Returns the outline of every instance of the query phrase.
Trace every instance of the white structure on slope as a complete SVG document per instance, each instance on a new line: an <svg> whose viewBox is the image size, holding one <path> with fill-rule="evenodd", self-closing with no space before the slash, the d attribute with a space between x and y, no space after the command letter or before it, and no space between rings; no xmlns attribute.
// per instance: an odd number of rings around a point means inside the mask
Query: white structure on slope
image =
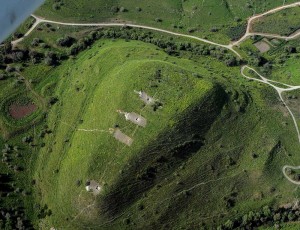
<svg viewBox="0 0 300 230"><path fill-rule="evenodd" d="M125 115L125 119L132 122L133 123L142 127L145 127L147 124L147 120L145 118L138 114L134 112L129 113L121 111L122 110L118 110L116 111L120 113L120 114L124 114Z"/></svg>
<svg viewBox="0 0 300 230"><path fill-rule="evenodd" d="M100 193L101 189L101 187L99 183L98 183L94 180L89 180L91 181L87 181L86 186L87 187L85 187L88 192L92 192L94 195L98 195Z"/></svg>
<svg viewBox="0 0 300 230"><path fill-rule="evenodd" d="M155 99L154 98L149 96L146 92L140 91L135 91L137 90L133 91L138 94L140 98L145 104L150 105L155 103Z"/></svg>

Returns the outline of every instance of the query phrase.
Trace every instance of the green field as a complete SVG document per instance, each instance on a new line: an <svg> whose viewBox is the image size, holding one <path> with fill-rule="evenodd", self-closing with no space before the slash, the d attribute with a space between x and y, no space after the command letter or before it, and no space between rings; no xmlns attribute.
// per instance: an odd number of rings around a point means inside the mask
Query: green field
<svg viewBox="0 0 300 230"><path fill-rule="evenodd" d="M282 0L270 1L262 1L258 0L252 1L242 0L229 0L225 1L217 0L203 1L189 0L185 1L177 0L167 0L162 2L141 0L122 0L106 1L102 0L80 1L75 0L67 1L61 1L63 4L55 10L52 6L61 4L51 0L49 0L35 13L48 19L72 22L129 22L157 27L179 32L184 33L190 33L205 38L225 44L237 36L242 36L245 28L245 19L255 13L259 13L275 7L282 4ZM296 2L295 0L288 0L285 4Z"/></svg>
<svg viewBox="0 0 300 230"><path fill-rule="evenodd" d="M288 36L292 34L297 31L300 27L300 18L299 20L300 7L292 7L294 8L290 8L282 10L273 14L267 15L253 21L252 28L251 27L252 32L266 33L282 35L283 36Z"/></svg>

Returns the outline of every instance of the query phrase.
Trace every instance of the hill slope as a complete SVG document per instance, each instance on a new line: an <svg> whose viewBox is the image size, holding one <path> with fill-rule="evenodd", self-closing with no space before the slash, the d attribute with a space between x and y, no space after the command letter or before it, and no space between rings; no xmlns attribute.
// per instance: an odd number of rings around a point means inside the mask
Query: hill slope
<svg viewBox="0 0 300 230"><path fill-rule="evenodd" d="M296 135L286 135L287 132L294 132L292 122L287 126L280 122L283 118L281 112L275 108L280 105L273 97L272 91L258 87L233 76L239 76L238 69L232 68L222 77L217 71L209 71L203 66L213 65L221 69L225 66L212 59L207 64L200 57L198 65L188 60L171 57L149 45L140 42L108 41L99 41L91 49L80 54L77 59L67 61L50 72L48 78L58 82L54 94L59 99L48 114L47 123L52 133L44 138L45 147L41 148L37 158L34 177L36 181L36 198L42 207L46 206L52 213L41 220L44 229L53 226L68 229L81 229L87 227L94 229L154 228L153 226L169 228L186 227L198 228L203 224L215 226L250 210L256 210L270 202L277 204L291 200L296 194L288 192L291 186L281 175L281 166L286 162L298 159L296 155L286 155L298 149L295 145ZM147 125L144 129L125 120L124 116L116 112L117 108L129 112L137 112L147 119ZM108 129L117 127L133 139L133 144L129 147L115 140ZM161 103L159 107L144 106L134 90L143 90L157 99ZM96 180L102 187L101 193L96 197L84 190L86 180ZM244 82L248 87L241 87L238 82ZM253 158L253 153L257 154L259 158ZM199 80L199 74L205 77Z"/></svg>

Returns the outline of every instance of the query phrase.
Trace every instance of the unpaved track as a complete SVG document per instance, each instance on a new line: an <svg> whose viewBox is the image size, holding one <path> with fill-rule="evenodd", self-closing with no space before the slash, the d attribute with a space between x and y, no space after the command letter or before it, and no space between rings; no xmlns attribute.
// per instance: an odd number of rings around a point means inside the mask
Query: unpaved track
<svg viewBox="0 0 300 230"><path fill-rule="evenodd" d="M274 34L264 33L255 33L250 32L251 30L251 26L253 21L266 15L275 13L284 9L291 8L295 7L300 6L300 2L297 2L295 3L278 7L275 8L261 14L255 15L249 18L247 23L247 27L245 35L237 41L230 44L234 45L232 46L236 46L238 45L245 40L250 36L258 35L273 38L277 38L286 40L290 40L300 36L300 31L297 33L291 36L282 36Z"/></svg>
<svg viewBox="0 0 300 230"><path fill-rule="evenodd" d="M184 34L178 33L162 29L143 25L130 24L124 23L70 23L48 20L32 14L36 21L23 37L11 42L13 46L15 46L22 41L41 23L49 23L61 25L72 26L99 27L126 27L126 26L156 31L176 36L189 38L213 45L225 48L233 52L240 58L243 58L235 49L234 51L234 46L238 46L242 42L248 38L249 36L258 35L271 38L275 38L287 40L291 40L296 38L300 35L300 31L290 36L282 36L274 34L262 33L251 33L251 25L254 20L269 14L271 14L284 9L300 6L300 1L292 4L280 6L261 14L255 15L248 19L246 32L242 38L237 41L231 43L227 45L221 44L204 39L195 36ZM292 118L297 132L299 142L300 144L300 134L296 119L294 115L291 110L285 102L282 96L282 92L295 90L300 88L300 86L293 86L279 82L271 80L269 80L261 75L255 70L248 66L243 66L241 69L241 73L243 77L266 84L274 88L278 94L280 99L289 112ZM296 185L300 185L300 182L295 181L288 177L286 173L286 168L296 169L300 169L300 166L291 166L285 165L282 169L284 176L292 183ZM243 71L247 68L252 70L261 78L258 79L247 76ZM282 84L287 88L283 88L273 85L272 83Z"/></svg>
<svg viewBox="0 0 300 230"><path fill-rule="evenodd" d="M25 36L28 36L35 27L40 23L48 23L62 25L71 26L92 27L129 27L145 29L170 34L176 36L184 37L189 38L196 40L213 45L221 47L228 49L234 53L239 57L241 58L240 54L236 51L233 48L231 44L227 45L221 44L204 39L195 36L184 34L178 33L162 29L143 25L132 24L130 23L69 23L50 20L47 20L42 18L35 15L31 15L36 19L36 22L33 28L30 29L32 30L27 32ZM16 40L15 43L16 44L22 40L19 39L20 41Z"/></svg>
<svg viewBox="0 0 300 230"><path fill-rule="evenodd" d="M22 39L25 39L37 26L37 25L41 23L41 21L37 18L34 17L36 21L35 22L31 27L26 33L24 36L18 39L11 42L11 43L13 47L19 43L20 42L24 40Z"/></svg>
<svg viewBox="0 0 300 230"><path fill-rule="evenodd" d="M241 72L241 73L245 78L263 83L268 85L275 89L278 94L280 99L290 114L294 123L297 133L299 142L300 144L300 134L298 125L295 117L293 113L289 107L286 103L282 96L282 93L288 91L297 90L295 89L300 89L300 86L292 86L284 84L280 82L274 81L269 80L261 75L254 69L246 65L242 67ZM282 171L285 177L292 183L296 185L300 185L300 182L292 180L286 173L286 169L290 168L293 169L300 169L300 166L294 166L284 165L282 169ZM249 69L255 72L260 78L261 79L254 78L247 76L244 72L245 69ZM283 84L283 85L287 86L287 88L283 88L273 85L271 82L279 84Z"/></svg>
<svg viewBox="0 0 300 230"><path fill-rule="evenodd" d="M293 166L285 165L284 167L283 165L282 171L285 177L292 183L298 185L300 185L300 181L298 182L293 180L287 175L286 170L287 169L291 169L296 170L300 169L300 166Z"/></svg>
<svg viewBox="0 0 300 230"><path fill-rule="evenodd" d="M294 115L289 107L284 100L282 96L283 91L284 92L291 91L298 89L300 89L300 86L289 86L286 88L282 88L274 85L270 82L281 84L283 83L276 81L271 81L261 75L254 69L246 65L242 67L241 72L242 76L243 76L248 79L260 82L268 85L275 89L278 94L280 99L289 112L292 118L297 132L299 142L300 144L300 133L296 119ZM244 72L245 69L249 69L255 72L261 79L254 78L247 76Z"/></svg>

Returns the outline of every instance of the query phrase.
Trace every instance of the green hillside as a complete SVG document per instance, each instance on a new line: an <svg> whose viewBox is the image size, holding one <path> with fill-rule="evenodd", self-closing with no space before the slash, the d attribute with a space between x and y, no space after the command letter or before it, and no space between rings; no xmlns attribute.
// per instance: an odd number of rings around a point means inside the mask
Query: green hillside
<svg viewBox="0 0 300 230"><path fill-rule="evenodd" d="M250 210L256 210L270 202L276 204L288 201L295 196L295 192L290 192L291 185L281 176L281 166L287 162L296 160L297 156L289 153L297 150L295 130L289 117L284 118L281 112L276 112L275 108L281 105L275 100L273 91L245 82L239 75L239 70L234 68L228 70L223 79L218 71L206 69L213 66L217 69L225 69L223 65L211 59L209 66L204 64L205 58L200 58L195 64L191 61L168 56L153 46L141 42L107 41L99 41L89 50L82 53L74 60L70 60L49 72L38 88L45 92L45 88L57 81L55 90L50 94L57 96L58 100L47 115L47 125L52 132L41 140L45 145L38 153L33 175L36 182L34 192L36 201L51 214L40 220L44 229L56 226L65 229L81 229L85 226L94 229L112 229L137 228L153 226L171 228L178 226L198 227L204 224L215 226ZM144 129L125 121L124 116L117 113L117 109L136 112L147 118L148 124ZM161 107L154 111L152 106L144 106L133 90L144 90L161 102ZM114 139L108 129L117 126L125 133L134 139L132 146L128 147ZM103 187L101 194L96 197L85 191L85 182L92 179L98 181ZM34 76L35 70L29 68L27 74ZM288 126L282 123L281 119L287 119ZM196 78L195 73L202 75L202 79ZM259 158L253 158L253 153L257 154ZM237 86L243 81L244 87Z"/></svg>
<svg viewBox="0 0 300 230"><path fill-rule="evenodd" d="M246 39L235 50L242 58L238 57L229 46L201 42L191 37L174 36L170 33L127 27L97 27L63 25L41 21L34 30L19 43L12 45L8 40L0 46L0 175L0 230L22 229L69 230L93 229L97 230L150 229L216 229L220 230L243 229L297 229L300 220L299 189L296 183L300 181L300 170L285 165L297 166L300 162L299 139L295 126L300 124L299 107L300 89L282 92L283 103L275 90L259 78L258 72L269 79L295 85L299 83L299 60L300 48L299 39L290 41L252 36ZM109 1L98 0L82 1L48 0L35 14L46 19L67 22L130 22L202 37L225 44L244 35L247 17L293 1L232 0L222 1L170 0L160 1L115 0ZM25 32L34 21L30 17L10 39L14 39ZM271 82L275 86L289 88L277 82ZM297 17L293 14L288 18L292 21ZM295 124L289 111L295 114Z"/></svg>

